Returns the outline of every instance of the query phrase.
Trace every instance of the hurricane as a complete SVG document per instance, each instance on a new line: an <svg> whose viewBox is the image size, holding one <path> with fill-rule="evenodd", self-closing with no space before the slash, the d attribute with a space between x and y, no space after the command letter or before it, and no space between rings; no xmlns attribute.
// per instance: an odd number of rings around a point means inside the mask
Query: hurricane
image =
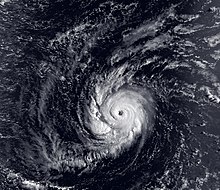
<svg viewBox="0 0 220 190"><path fill-rule="evenodd" d="M0 0L0 58L0 189L43 190L147 190L205 189L218 190L220 185L220 69L220 3L216 0L183 1L179 0L120 1L58 0L54 1L46 0Z"/></svg>

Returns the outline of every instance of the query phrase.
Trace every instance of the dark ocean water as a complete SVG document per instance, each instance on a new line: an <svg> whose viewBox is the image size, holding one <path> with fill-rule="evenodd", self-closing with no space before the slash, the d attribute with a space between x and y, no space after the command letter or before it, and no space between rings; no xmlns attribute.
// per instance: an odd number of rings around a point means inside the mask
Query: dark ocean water
<svg viewBox="0 0 220 190"><path fill-rule="evenodd" d="M0 0L0 175L0 189L42 190L53 189L93 190L161 190L174 189L219 190L220 184L220 2L216 0L192 0L108 1L64 0L34 0L26 1Z"/></svg>

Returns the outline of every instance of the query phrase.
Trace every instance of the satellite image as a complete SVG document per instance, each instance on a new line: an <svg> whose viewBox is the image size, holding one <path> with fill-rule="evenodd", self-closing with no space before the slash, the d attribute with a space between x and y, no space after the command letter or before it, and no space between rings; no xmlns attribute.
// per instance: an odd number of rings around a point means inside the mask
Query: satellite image
<svg viewBox="0 0 220 190"><path fill-rule="evenodd" d="M220 190L220 0L58 0L0 0L0 190Z"/></svg>

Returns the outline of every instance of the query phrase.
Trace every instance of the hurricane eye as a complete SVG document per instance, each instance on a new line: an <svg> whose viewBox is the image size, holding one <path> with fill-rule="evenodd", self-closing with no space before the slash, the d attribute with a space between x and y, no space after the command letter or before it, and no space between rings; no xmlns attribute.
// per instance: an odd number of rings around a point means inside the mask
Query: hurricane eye
<svg viewBox="0 0 220 190"><path fill-rule="evenodd" d="M118 113L119 116L122 116L124 113L121 109Z"/></svg>

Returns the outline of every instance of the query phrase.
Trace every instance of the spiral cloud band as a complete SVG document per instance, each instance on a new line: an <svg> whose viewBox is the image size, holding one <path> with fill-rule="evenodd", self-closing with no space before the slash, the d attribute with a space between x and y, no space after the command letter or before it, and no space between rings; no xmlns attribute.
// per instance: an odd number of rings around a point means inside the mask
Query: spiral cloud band
<svg viewBox="0 0 220 190"><path fill-rule="evenodd" d="M93 1L62 0L56 1L23 1L11 0L0 4L0 22L1 26L0 53L1 57L0 70L0 189L49 190L112 190L175 189L219 189L220 127L220 66L220 43L219 39L220 13L219 0L177 0Z"/></svg>

